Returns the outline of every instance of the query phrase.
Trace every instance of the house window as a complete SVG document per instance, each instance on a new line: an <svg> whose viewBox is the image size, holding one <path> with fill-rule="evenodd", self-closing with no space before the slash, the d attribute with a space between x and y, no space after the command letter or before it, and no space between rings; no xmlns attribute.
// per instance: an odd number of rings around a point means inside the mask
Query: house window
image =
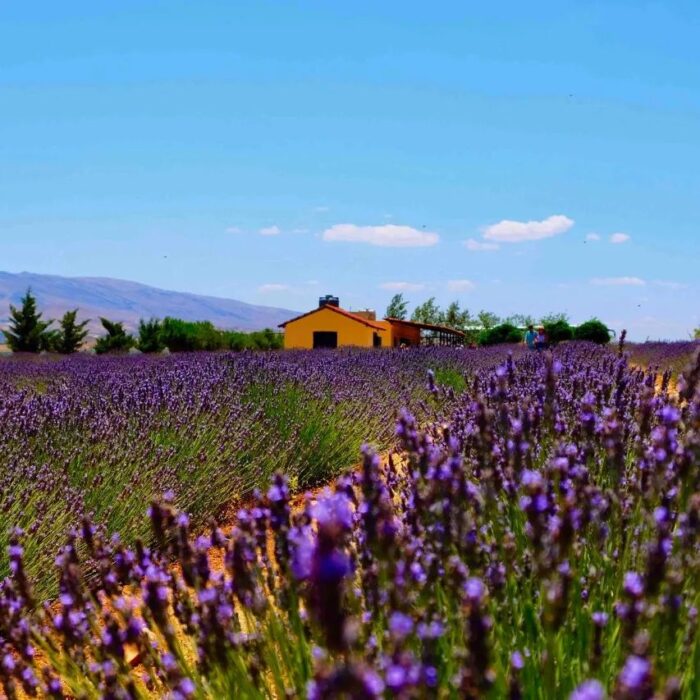
<svg viewBox="0 0 700 700"><path fill-rule="evenodd" d="M382 342L381 337L376 331L373 335L373 347L377 348L382 346Z"/></svg>
<svg viewBox="0 0 700 700"><path fill-rule="evenodd" d="M338 344L337 336L337 332L321 331L315 331L313 334L313 349L322 348L337 348Z"/></svg>

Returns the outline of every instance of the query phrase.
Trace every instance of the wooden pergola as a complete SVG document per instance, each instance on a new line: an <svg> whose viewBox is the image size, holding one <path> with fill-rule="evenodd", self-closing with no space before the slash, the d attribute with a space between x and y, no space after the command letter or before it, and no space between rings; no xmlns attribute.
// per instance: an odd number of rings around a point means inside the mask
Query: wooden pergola
<svg viewBox="0 0 700 700"><path fill-rule="evenodd" d="M418 324L421 328L421 345L454 346L460 346L465 344L465 333L456 329L444 326L429 324Z"/></svg>

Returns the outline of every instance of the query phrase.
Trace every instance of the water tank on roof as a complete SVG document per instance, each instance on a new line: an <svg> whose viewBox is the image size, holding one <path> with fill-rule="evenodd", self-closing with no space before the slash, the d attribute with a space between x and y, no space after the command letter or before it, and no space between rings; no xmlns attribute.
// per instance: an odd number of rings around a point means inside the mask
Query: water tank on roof
<svg viewBox="0 0 700 700"><path fill-rule="evenodd" d="M330 306L339 307L339 298L332 295L326 295L319 298L319 308L326 306Z"/></svg>

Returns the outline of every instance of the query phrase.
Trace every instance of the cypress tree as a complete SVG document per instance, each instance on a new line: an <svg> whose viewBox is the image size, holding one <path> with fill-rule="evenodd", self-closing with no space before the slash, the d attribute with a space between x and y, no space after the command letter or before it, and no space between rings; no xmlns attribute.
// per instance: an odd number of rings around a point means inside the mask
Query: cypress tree
<svg viewBox="0 0 700 700"><path fill-rule="evenodd" d="M76 322L76 318L78 309L70 311L66 311L60 322L60 330L57 335L55 343L55 347L58 352L62 354L70 354L76 352L83 344L88 332L86 328L89 320L85 320L79 323Z"/></svg>
<svg viewBox="0 0 700 700"><path fill-rule="evenodd" d="M31 294L30 287L21 300L21 307L10 306L10 327L5 332L7 343L13 352L31 352L36 353L49 348L52 336L51 332L47 330L53 321L41 321L42 313L37 310L36 298Z"/></svg>

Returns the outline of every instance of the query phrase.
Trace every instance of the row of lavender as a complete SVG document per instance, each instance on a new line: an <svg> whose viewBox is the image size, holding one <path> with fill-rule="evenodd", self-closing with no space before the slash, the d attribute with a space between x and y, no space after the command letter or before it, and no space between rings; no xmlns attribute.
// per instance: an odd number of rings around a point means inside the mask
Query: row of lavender
<svg viewBox="0 0 700 700"><path fill-rule="evenodd" d="M700 340L686 340L688 341L665 342L656 341L630 344L626 349L629 354L630 362L638 366L649 367L659 367L664 369L671 369L674 374L680 373L700 348Z"/></svg>
<svg viewBox="0 0 700 700"><path fill-rule="evenodd" d="M130 547L86 519L57 558L60 596L54 607L38 607L25 570L31 534L13 533L10 551L12 573L0 595L0 637L4 653L0 673L7 695L17 687L55 697L353 697L505 697L599 699L609 694L621 700L700 697L700 363L670 387L670 373L659 383L653 374L631 368L610 350L571 344L550 355L527 354L471 372L463 395L441 387L431 374L427 388L433 420L421 431L414 416L403 412L396 424L399 452L384 465L368 451L361 470L338 480L334 488L292 513L288 480L277 476L267 494L237 515L237 525L228 532L215 527L193 540L189 519L174 506L172 493L149 509L155 544Z"/></svg>
<svg viewBox="0 0 700 700"><path fill-rule="evenodd" d="M9 563L4 555L11 526L28 530L27 567L43 595L56 591L50 565L69 530L87 517L131 543L150 534L142 513L155 496L172 489L178 505L190 514L195 525L202 525L229 503L247 497L255 487L264 487L275 471L284 470L295 488L303 488L333 475L355 462L363 440L385 448L393 438L392 426L399 407L412 406L419 412L426 368L437 364L461 379L461 373L496 364L506 351L471 353L455 351L439 355L430 350L413 353L388 352L195 354L164 357L71 357L62 361L2 361L0 365L0 578L7 574Z"/></svg>

